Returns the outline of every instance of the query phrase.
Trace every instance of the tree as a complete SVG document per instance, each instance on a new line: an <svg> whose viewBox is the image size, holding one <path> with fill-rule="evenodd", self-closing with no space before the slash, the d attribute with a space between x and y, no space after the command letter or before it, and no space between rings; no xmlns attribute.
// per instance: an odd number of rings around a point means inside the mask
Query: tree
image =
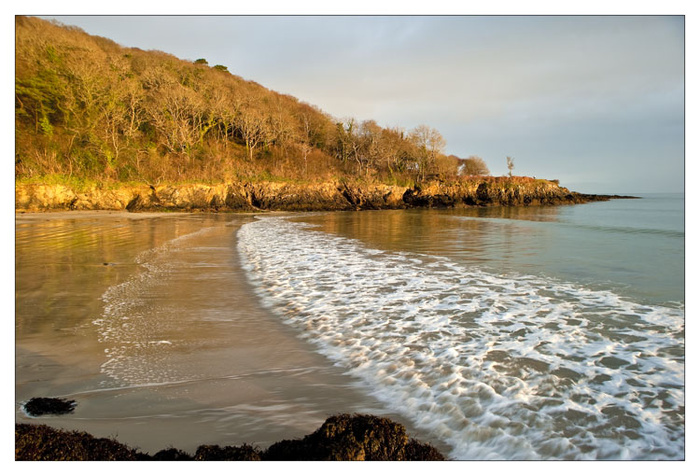
<svg viewBox="0 0 700 476"><path fill-rule="evenodd" d="M455 156L452 155L448 156L441 154L437 156L437 157L433 166L432 172L440 178L442 179L449 178L456 176L458 172L458 161Z"/></svg>
<svg viewBox="0 0 700 476"><path fill-rule="evenodd" d="M489 175L490 172L484 161L481 157L475 156L470 156L469 158L463 159L456 157L458 165L458 175L464 176L477 175Z"/></svg>
<svg viewBox="0 0 700 476"><path fill-rule="evenodd" d="M288 145L294 142L296 121L290 112L288 105L281 97L276 96L271 99L269 121L269 128L270 132L269 137L270 142L281 147L282 150L286 152Z"/></svg>
<svg viewBox="0 0 700 476"><path fill-rule="evenodd" d="M224 65L210 66L206 59L182 60L163 52L121 47L113 42L36 18L16 17L15 74L15 172L17 177L56 174L103 180L157 179L226 180L234 174L247 175L271 170L284 177L284 170L304 170L309 179L325 176L362 175L405 181L410 178L425 180L428 174L453 174L455 161L441 155L446 142L435 129L421 125L411 132L380 127L375 121L339 120L291 96L283 95L230 73Z"/></svg>
<svg viewBox="0 0 700 476"><path fill-rule="evenodd" d="M514 167L513 158L509 156L506 157L507 161L507 167L509 171L509 176L512 177L512 170Z"/></svg>
<svg viewBox="0 0 700 476"><path fill-rule="evenodd" d="M57 96L53 87L46 79L39 77L33 77L27 80L17 78L15 86L16 112L18 118L23 117L28 117L33 119L35 132L39 132L40 128L44 133L49 133L52 129L50 115L56 112L56 106L52 104Z"/></svg>
<svg viewBox="0 0 700 476"><path fill-rule="evenodd" d="M200 138L198 127L198 117L201 107L199 99L195 93L181 85L176 84L171 87L164 88L151 95L150 100L146 106L149 114L149 119L164 141L165 145L169 151L178 153L188 151Z"/></svg>
<svg viewBox="0 0 700 476"><path fill-rule="evenodd" d="M236 125L245 143L248 154L248 158L252 161L254 155L254 151L257 146L265 142L269 133L269 125L268 118L263 109L262 101L256 97L251 97L249 101L243 105L238 111L238 115L236 121Z"/></svg>
<svg viewBox="0 0 700 476"><path fill-rule="evenodd" d="M313 148L312 141L313 143L313 134L309 117L309 115L305 113L301 113L300 118L299 116L300 125L297 137L300 143L300 146L304 163L304 175L307 176L308 162L308 156Z"/></svg>
<svg viewBox="0 0 700 476"><path fill-rule="evenodd" d="M366 174L369 175L370 168L374 167L376 168L381 158L381 145L380 145L382 129L374 120L362 121L359 132L359 136L361 153L362 160L360 166L364 165Z"/></svg>
<svg viewBox="0 0 700 476"><path fill-rule="evenodd" d="M379 152L380 156L385 162L389 174L393 177L395 172L405 170L405 165L404 160L407 155L406 141L403 132L397 128L386 128L381 130L379 145Z"/></svg>
<svg viewBox="0 0 700 476"><path fill-rule="evenodd" d="M426 125L419 125L411 132L410 139L416 145L418 152L418 178L424 180L427 172L432 169L439 154L441 154L446 145L446 142L442 135L437 130Z"/></svg>
<svg viewBox="0 0 700 476"><path fill-rule="evenodd" d="M213 87L210 93L209 103L216 123L218 138L223 140L224 147L227 148L229 143L234 139L234 135L237 115L237 111L241 108L242 100L239 95L229 88L224 85L220 85L217 87Z"/></svg>
<svg viewBox="0 0 700 476"><path fill-rule="evenodd" d="M353 118L350 118L336 123L336 141L334 151L336 158L344 164L351 158L358 160L359 145L356 130L357 121Z"/></svg>

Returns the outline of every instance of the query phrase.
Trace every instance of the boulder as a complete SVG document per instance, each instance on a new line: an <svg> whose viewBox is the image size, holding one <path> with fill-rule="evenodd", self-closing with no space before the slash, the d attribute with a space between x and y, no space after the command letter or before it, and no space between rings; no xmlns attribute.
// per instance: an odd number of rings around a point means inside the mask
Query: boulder
<svg viewBox="0 0 700 476"><path fill-rule="evenodd" d="M63 414L72 413L75 407L76 403L74 400L70 400L59 398L36 397L29 400L24 406L24 410L31 416L39 416L47 414L54 414L58 415Z"/></svg>
<svg viewBox="0 0 700 476"><path fill-rule="evenodd" d="M444 458L435 448L409 439L404 426L385 418L369 415L354 415L342 414L328 418L318 430L302 439L281 441L270 446L264 455L264 460L300 460L309 461L313 460L368 461L396 461L414 459L444 460Z"/></svg>

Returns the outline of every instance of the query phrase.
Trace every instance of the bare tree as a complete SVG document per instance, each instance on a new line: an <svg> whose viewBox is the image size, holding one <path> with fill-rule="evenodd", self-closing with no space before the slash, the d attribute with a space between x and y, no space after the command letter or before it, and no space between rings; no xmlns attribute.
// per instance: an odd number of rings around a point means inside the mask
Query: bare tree
<svg viewBox="0 0 700 476"><path fill-rule="evenodd" d="M297 137L299 141L304 163L304 175L307 176L308 166L308 154L313 150L312 141L312 130L309 115L305 113L301 113L299 119L300 125Z"/></svg>
<svg viewBox="0 0 700 476"><path fill-rule="evenodd" d="M419 154L418 159L418 174L420 179L424 180L427 172L433 167L438 156L445 149L446 142L442 135L435 129L425 125L419 125L411 132L410 139L416 145Z"/></svg>
<svg viewBox="0 0 700 476"><path fill-rule="evenodd" d="M244 104L238 112L237 122L237 126L245 143L249 160L253 159L255 148L266 140L269 133L269 126L268 117L263 111L263 107L262 102L256 98L252 98L247 104Z"/></svg>
<svg viewBox="0 0 700 476"><path fill-rule="evenodd" d="M393 177L396 171L400 171L404 169L405 165L402 160L405 156L405 141L403 133L399 128L386 128L381 130L379 145L379 151L381 158L385 161L388 172Z"/></svg>
<svg viewBox="0 0 700 476"><path fill-rule="evenodd" d="M382 129L374 120L369 120L362 122L360 129L360 141L365 169L366 174L369 175L369 168L376 167L381 159L381 145L380 145Z"/></svg>
<svg viewBox="0 0 700 476"><path fill-rule="evenodd" d="M147 107L151 121L164 140L167 148L173 152L185 152L200 139L199 127L199 98L190 90L178 84L174 86L162 89L152 96L152 100L148 103Z"/></svg>
<svg viewBox="0 0 700 476"><path fill-rule="evenodd" d="M514 158L508 156L506 157L507 161L507 167L509 171L509 177L512 177L512 171L514 167L514 163L513 162Z"/></svg>

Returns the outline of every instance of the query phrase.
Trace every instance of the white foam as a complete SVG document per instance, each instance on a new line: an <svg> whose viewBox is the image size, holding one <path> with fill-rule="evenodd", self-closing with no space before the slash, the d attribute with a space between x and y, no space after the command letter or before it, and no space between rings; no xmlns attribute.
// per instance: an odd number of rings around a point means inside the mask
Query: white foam
<svg viewBox="0 0 700 476"><path fill-rule="evenodd" d="M684 309L641 305L610 292L589 290L573 284L532 276L500 276L437 257L370 250L359 242L313 230L311 226L278 218L264 218L239 229L239 252L250 279L265 304L317 346L320 351L363 382L368 391L454 448L451 457L462 459L631 458L672 459L684 457L684 358Z"/></svg>
<svg viewBox="0 0 700 476"><path fill-rule="evenodd" d="M101 372L125 386L145 385L171 382L183 377L164 364L166 355L175 344L170 340L160 338L158 320L160 316L150 307L148 293L155 285L163 282L172 270L173 265L171 258L174 251L180 249L187 241L212 231L213 227L204 227L194 232L180 236L159 246L140 253L134 260L141 266L141 270L123 282L108 288L101 298L104 304L102 315L91 322L98 328L99 341L106 346L104 352L107 360L101 365ZM115 385L115 383L105 381L104 385Z"/></svg>

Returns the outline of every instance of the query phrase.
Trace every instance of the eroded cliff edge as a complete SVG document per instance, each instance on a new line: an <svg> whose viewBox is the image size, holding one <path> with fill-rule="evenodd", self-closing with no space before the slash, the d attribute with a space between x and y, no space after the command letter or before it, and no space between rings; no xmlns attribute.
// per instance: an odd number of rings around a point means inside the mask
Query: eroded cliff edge
<svg viewBox="0 0 700 476"><path fill-rule="evenodd" d="M15 209L19 211L82 210L177 211L325 211L380 209L474 207L487 206L527 206L573 204L629 197L604 195L589 195L572 192L552 181L522 177L485 177L478 180L452 182L436 181L410 187L380 184L330 182L318 183L264 182L240 182L214 185L200 184L160 185L126 185L94 186L78 189L65 185L29 184L17 183L15 189Z"/></svg>

